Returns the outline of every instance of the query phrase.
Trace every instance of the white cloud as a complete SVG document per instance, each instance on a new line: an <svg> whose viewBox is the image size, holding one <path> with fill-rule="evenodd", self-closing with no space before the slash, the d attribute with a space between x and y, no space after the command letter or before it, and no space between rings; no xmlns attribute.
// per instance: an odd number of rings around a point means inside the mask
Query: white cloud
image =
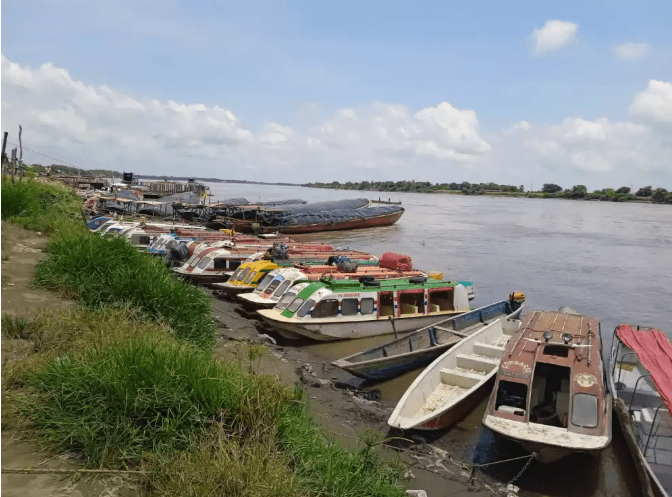
<svg viewBox="0 0 672 497"><path fill-rule="evenodd" d="M629 109L632 114L642 121L668 125L672 124L672 84L668 82L664 82L655 80L651 80L646 90L637 94Z"/></svg>
<svg viewBox="0 0 672 497"><path fill-rule="evenodd" d="M541 56L545 55L550 52L555 51L569 44L575 37L578 30L578 24L572 22L559 20L548 20L542 28L535 28L530 37L532 44L532 50L534 55Z"/></svg>
<svg viewBox="0 0 672 497"><path fill-rule="evenodd" d="M301 134L281 123L267 122L257 131L247 129L231 111L216 106L144 99L104 86L89 86L73 79L67 71L47 63L34 70L12 62L2 56L2 116L5 129L14 129L21 123L24 129L23 138L25 146L71 162L84 162L96 156L95 164L81 166L142 171L149 174L183 174L197 166L202 175L242 179L251 171L269 181L282 178L297 181L324 179L325 170L336 165L344 173L354 177L383 166L385 175L405 179L417 173L429 177L435 168L476 164L489 154L490 146L478 133L478 121L475 111L458 109L445 102L412 114L407 107L377 102L363 108L345 108Z"/></svg>
<svg viewBox="0 0 672 497"><path fill-rule="evenodd" d="M645 58L648 54L649 48L647 44L643 43L627 43L622 45L618 45L614 47L614 52L616 56L620 59L629 60Z"/></svg>
<svg viewBox="0 0 672 497"><path fill-rule="evenodd" d="M248 129L236 114L220 107L141 98L104 86L89 86L71 78L68 72L49 63L33 70L2 58L2 124L13 142L19 124L23 125L23 144L30 149L85 167L133 171L139 174L174 175L289 182L391 180L496 182L515 185L553 183L566 187L583 183L591 189L611 186L659 184L671 189L672 181L672 83L652 80L646 89L634 96L630 109L632 122L568 117L558 123L545 126L522 120L486 137L481 134L476 111L457 108L447 102L413 112L403 105L378 102L358 108L343 108L303 132L278 122L267 122L257 130ZM41 163L47 160L24 151L24 160Z"/></svg>

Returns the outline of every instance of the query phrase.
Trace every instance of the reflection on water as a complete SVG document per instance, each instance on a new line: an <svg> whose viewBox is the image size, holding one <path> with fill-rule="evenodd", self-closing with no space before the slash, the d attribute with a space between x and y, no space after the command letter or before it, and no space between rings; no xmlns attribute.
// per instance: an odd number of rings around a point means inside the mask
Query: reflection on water
<svg viewBox="0 0 672 497"><path fill-rule="evenodd" d="M382 228L304 235L296 239L322 241L380 255L387 250L411 255L417 269L441 271L446 279L474 281L476 292L475 306L480 306L503 299L513 291L523 291L527 297L526 310L556 309L565 304L600 319L604 345L608 350L613 330L620 323L656 325L672 336L672 256L672 209L666 205L631 204L543 199L518 199L480 196L363 192L255 185L210 184L214 199L245 197L251 201L295 198L316 201L361 197L401 200L406 212L395 225ZM517 482L524 495L591 496L639 495L634 471L620 433L615 429L613 444L596 459L573 457L548 465L533 463ZM485 400L466 419L440 436L434 443L452 451L459 450L466 459L481 463L513 457L521 451L515 444L496 441L481 425ZM334 343L301 344L326 362L372 347L393 337L375 337ZM392 407L417 375L416 371L374 386L381 389L381 401ZM508 481L522 468L520 461L490 466L486 471L496 481ZM345 375L334 368L333 375Z"/></svg>

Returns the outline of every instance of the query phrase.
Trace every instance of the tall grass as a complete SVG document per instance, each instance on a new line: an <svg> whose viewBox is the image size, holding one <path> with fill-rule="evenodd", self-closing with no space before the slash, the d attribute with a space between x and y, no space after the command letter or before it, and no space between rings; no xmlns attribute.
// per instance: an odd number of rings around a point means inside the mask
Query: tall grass
<svg viewBox="0 0 672 497"><path fill-rule="evenodd" d="M212 357L167 337L154 337L145 335L117 342L100 349L91 348L81 353L66 353L50 361L41 369L30 375L28 382L37 401L26 406L24 412L40 431L43 436L60 450L79 452L87 466L133 466L138 464L145 453L165 455L194 446L212 422L219 421L234 425L244 423L246 416L256 415L245 410L245 395L250 388L234 366L215 361Z"/></svg>
<svg viewBox="0 0 672 497"><path fill-rule="evenodd" d="M71 188L55 183L45 183L35 179L24 179L12 182L9 177L3 175L1 186L2 220L8 220L25 228L37 230L47 234L56 232L77 220L81 226L82 217L81 210L82 201Z"/></svg>
<svg viewBox="0 0 672 497"><path fill-rule="evenodd" d="M110 307L123 307L136 309L139 317L165 323L172 329L177 337L204 349L212 349L215 339L215 330L211 299L202 289L175 279L160 260L139 252L121 238L102 238L77 229L63 231L52 238L47 248L48 254L37 266L35 282L40 285L66 292L70 296L77 296L85 308L95 310Z"/></svg>

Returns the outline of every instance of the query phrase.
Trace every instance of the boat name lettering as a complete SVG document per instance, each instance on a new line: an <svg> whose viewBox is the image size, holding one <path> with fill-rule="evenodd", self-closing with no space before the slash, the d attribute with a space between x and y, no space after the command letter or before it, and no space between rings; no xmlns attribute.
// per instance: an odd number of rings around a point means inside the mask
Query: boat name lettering
<svg viewBox="0 0 672 497"><path fill-rule="evenodd" d="M508 361L501 364L501 368L506 369L514 367L518 367L522 369L524 373L531 374L532 369L530 365L520 361Z"/></svg>
<svg viewBox="0 0 672 497"><path fill-rule="evenodd" d="M505 369L500 369L500 373L499 371L500 376L515 378L529 380L531 377L531 373L529 372L510 371Z"/></svg>
<svg viewBox="0 0 672 497"><path fill-rule="evenodd" d="M358 293L344 293L346 294L342 294L343 299L344 298L351 297L358 297L361 295Z"/></svg>

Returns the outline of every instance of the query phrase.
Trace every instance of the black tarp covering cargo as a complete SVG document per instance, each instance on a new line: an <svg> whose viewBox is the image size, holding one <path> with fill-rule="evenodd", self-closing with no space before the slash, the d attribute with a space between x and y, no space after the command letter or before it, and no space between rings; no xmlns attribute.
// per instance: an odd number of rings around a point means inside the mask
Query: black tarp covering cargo
<svg viewBox="0 0 672 497"><path fill-rule="evenodd" d="M308 213L289 213L275 216L269 226L291 226L321 224L334 224L359 219L367 219L379 216L401 212L404 212L404 208L396 205L385 205L387 206L347 209L339 209L328 211L323 211Z"/></svg>

